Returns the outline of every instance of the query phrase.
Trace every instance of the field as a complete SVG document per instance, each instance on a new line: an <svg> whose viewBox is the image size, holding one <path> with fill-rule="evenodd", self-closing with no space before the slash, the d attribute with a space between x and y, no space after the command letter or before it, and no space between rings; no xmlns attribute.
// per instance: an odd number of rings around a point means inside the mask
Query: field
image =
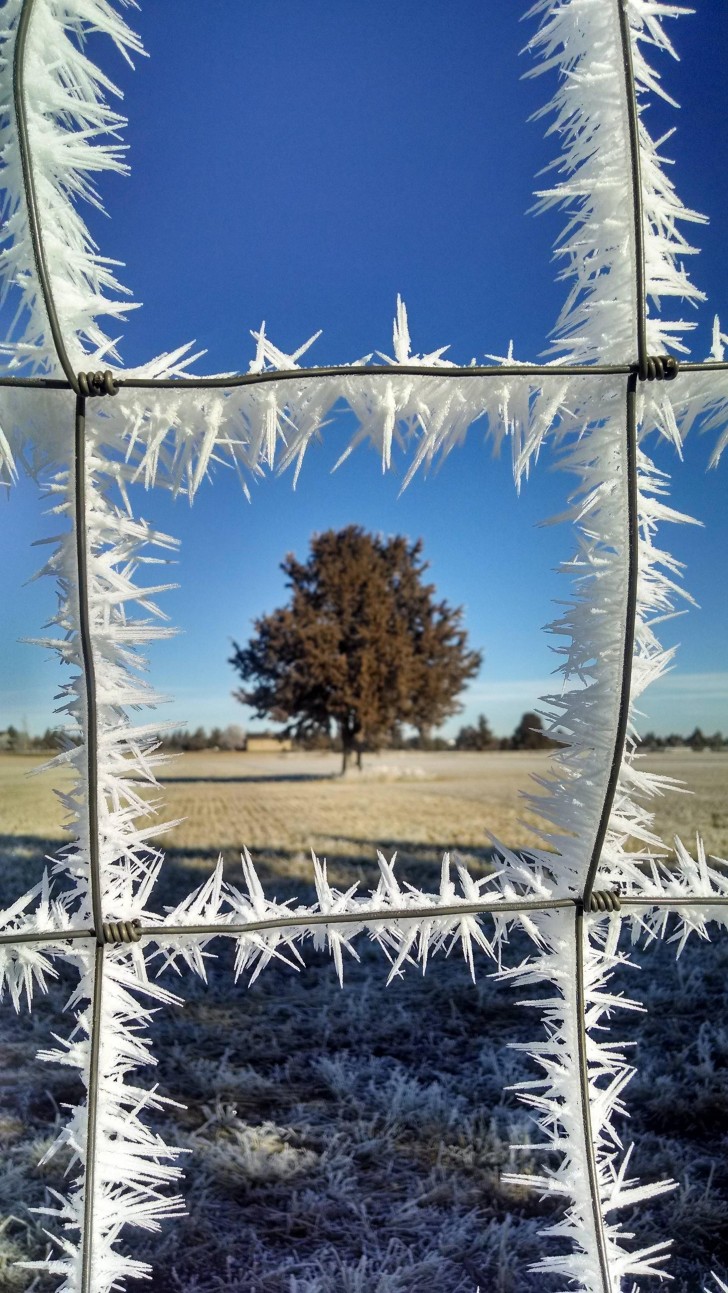
<svg viewBox="0 0 728 1293"><path fill-rule="evenodd" d="M339 757L332 754L248 754L206 752L182 754L161 769L162 799L160 820L184 819L159 841L177 854L199 857L223 854L232 861L243 845L272 862L280 875L310 875L310 849L328 858L331 872L346 880L353 864L373 863L376 843L399 852L401 861L439 862L444 849L454 848L482 863L489 855L491 834L512 848L537 843L538 818L523 801L523 791L540 791L530 778L548 774L549 755L505 752L428 754L395 752L366 757L364 770L338 777ZM728 753L682 751L644 759L645 768L678 778L688 791L656 800L656 829L668 845L677 832L690 844L699 828L711 852L728 858ZM63 840L62 813L54 792L71 784L67 769L28 777L43 764L38 756L0 755L0 821L4 836Z"/></svg>
<svg viewBox="0 0 728 1293"><path fill-rule="evenodd" d="M550 1293L564 1282L526 1273L529 1263L555 1247L537 1233L559 1216L559 1204L506 1185L501 1173L543 1168L529 1114L504 1087L530 1072L528 1058L507 1044L539 1038L539 1019L481 962L475 986L456 957L434 963L424 979L412 971L384 990L387 966L375 948L361 946L362 963L347 960L344 992L339 989L328 956L307 944L305 973L271 965L250 990L233 985L230 953L223 946L207 983L183 980L184 1009L162 1009L155 1023L158 1069L140 1079L186 1106L158 1116L162 1137L184 1148L188 1217L166 1223L161 1235L130 1235L128 1248L155 1264L154 1293L514 1293ZM172 902L202 880L221 851L229 878L236 881L241 846L250 847L269 891L281 897L310 892L310 849L327 858L334 883L371 882L376 845L398 853L403 874L433 885L443 849L456 847L476 873L488 867L492 834L514 847L535 841L536 818L520 802L531 773L546 773L547 755L383 754L341 780L335 756L210 754L184 755L162 770L165 817L187 819L160 839L169 852L158 903ZM711 1268L728 1279L728 940L717 935L709 945L692 940L676 965L673 949L660 945L637 952L641 971L620 970L618 989L649 1004L649 1015L615 1015L613 1037L633 1043L636 1074L626 1094L625 1144L636 1141L630 1176L678 1179L679 1189L621 1219L640 1245L674 1237L673 1293L697 1293ZM10 1263L47 1251L42 1219L26 1209L51 1200L49 1189L63 1189L64 1153L37 1167L78 1088L70 1071L34 1060L51 1033L67 1031L58 1014L74 983L70 966L28 1017L4 1008L0 1028L6 1064L0 1084L0 1141L5 1161L0 1183L0 1290L45 1293L56 1285ZM63 773L26 778L38 759L0 755L0 809L4 902L39 874L45 858L65 836L53 789L69 784ZM691 840L700 825L713 852L728 858L728 756L678 753L647 764L684 780L692 792L658 802L658 831ZM508 963L529 955L529 943L515 935Z"/></svg>

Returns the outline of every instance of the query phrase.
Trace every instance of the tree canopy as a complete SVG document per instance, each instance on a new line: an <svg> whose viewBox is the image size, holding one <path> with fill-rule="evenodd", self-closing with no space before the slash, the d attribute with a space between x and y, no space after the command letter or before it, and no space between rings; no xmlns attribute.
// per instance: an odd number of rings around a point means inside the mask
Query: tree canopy
<svg viewBox="0 0 728 1293"><path fill-rule="evenodd" d="M351 753L380 745L399 724L407 723L424 735L460 709L457 699L465 683L479 671L482 654L468 648L462 610L436 598L436 588L422 579L429 564L422 559L422 540L411 543L404 535L382 539L354 525L312 536L309 558L304 564L289 553L281 564L291 594L289 604L254 621L254 635L244 648L234 642L231 662L244 684L234 695L260 716L287 723L286 732L301 739L336 728L341 741L344 769Z"/></svg>

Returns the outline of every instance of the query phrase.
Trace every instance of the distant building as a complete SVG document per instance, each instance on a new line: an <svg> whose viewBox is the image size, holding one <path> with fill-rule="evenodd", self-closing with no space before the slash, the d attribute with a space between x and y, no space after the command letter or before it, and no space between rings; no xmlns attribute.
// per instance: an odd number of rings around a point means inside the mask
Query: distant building
<svg viewBox="0 0 728 1293"><path fill-rule="evenodd" d="M278 736L265 733L259 734L247 734L245 749L250 753L277 753L290 752L293 747L291 738Z"/></svg>

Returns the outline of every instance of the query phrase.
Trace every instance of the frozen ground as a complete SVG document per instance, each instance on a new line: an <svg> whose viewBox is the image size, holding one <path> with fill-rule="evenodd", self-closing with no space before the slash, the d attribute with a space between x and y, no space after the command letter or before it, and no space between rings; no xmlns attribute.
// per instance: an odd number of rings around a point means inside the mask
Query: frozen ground
<svg viewBox="0 0 728 1293"><path fill-rule="evenodd" d="M160 1236L130 1235L129 1249L155 1263L153 1293L477 1293L550 1293L564 1284L528 1274L528 1266L553 1242L537 1233L555 1217L559 1205L504 1185L502 1172L541 1167L529 1114L504 1088L528 1071L529 1060L506 1043L539 1039L538 1013L515 1004L521 994L494 982L483 957L474 987L460 961L436 959L423 980L414 970L385 989L387 965L375 950L361 945L362 964L347 960L344 991L339 990L328 955L309 951L304 973L270 966L251 989L233 983L231 953L222 945L207 988L186 977L184 1008L161 1010L155 1022L157 1070L141 1077L184 1105L158 1121L163 1138L191 1150L185 1161L188 1217L167 1223ZM236 850L246 837L258 854L266 887L281 898L304 890L311 868L304 849L311 838L335 844L336 883L367 876L373 838L399 846L414 876L435 883L439 850L460 830L474 867L488 865L484 821L518 812L518 787L544 758L506 755L384 756L363 779L329 780L337 761L327 756L244 756L186 755L167 774L171 814L187 810L191 821L173 837L159 903L172 902L203 879L222 844L229 878L236 879ZM625 1219L639 1246L674 1237L673 1293L698 1293L709 1270L728 1276L728 939L709 944L690 943L676 966L673 949L659 946L636 953L641 969L622 972L621 990L649 1005L648 1015L614 1015L612 1037L632 1042L636 1075L626 1093L625 1144L636 1141L631 1173L650 1180L672 1175L680 1188ZM30 1208L62 1183L63 1159L36 1166L76 1090L70 1071L35 1061L35 1053L61 1025L58 1011L70 990L70 976L19 1018L6 1003L0 1016L4 1068L0 1080L0 1290L48 1293L55 1286L10 1266L17 1257L43 1255L48 1242ZM43 812L27 814L17 782L22 760L0 759L0 795L25 828L3 838L3 899L37 874L57 832L42 836ZM728 767L724 756L682 756L669 760L677 775L691 774L699 796L720 817L726 805L717 788ZM674 809L685 832L692 801L680 796ZM527 954L530 946L514 939L509 964ZM376 775L382 764L399 767L407 776Z"/></svg>
<svg viewBox="0 0 728 1293"><path fill-rule="evenodd" d="M536 1139L528 1114L504 1088L523 1073L529 1061L506 1044L539 1037L536 1013L517 1006L511 989L494 983L483 960L475 987L458 961L435 960L424 979L414 972L385 989L386 965L375 951L363 947L362 963L347 962L345 988L340 991L328 956L310 952L302 974L271 966L250 990L232 983L231 954L222 947L207 988L187 978L185 1007L160 1011L155 1028L159 1069L142 1077L185 1105L157 1123L164 1138L192 1151L185 1164L188 1217L167 1224L161 1236L131 1236L130 1248L155 1262L154 1293L476 1293L548 1293L561 1285L527 1273L527 1266L552 1242L537 1235L555 1216L559 1206L503 1184L504 1169L537 1170L536 1148L510 1151L510 1140L526 1146ZM624 1125L624 1141L636 1140L633 1169L649 1180L673 1175L681 1188L628 1218L638 1244L674 1236L673 1293L696 1293L709 1269L728 1276L728 941L689 946L676 966L672 949L659 946L638 954L641 971L624 972L623 990L649 1003L649 1015L615 1019L613 1036L633 1041L637 1074L626 1094L632 1120ZM69 1071L35 1061L35 1052L59 1026L58 1012L71 981L55 986L29 1017L5 1008L0 1026L5 1064L0 1091L0 1139L5 1165L0 1184L0 1289L44 1293L54 1287L9 1265L17 1257L43 1254L47 1240L27 1206L48 1201L47 1190L61 1185L63 1158L36 1167L76 1089ZM208 871L208 861L170 857L165 887L169 901ZM19 860L6 868L5 880L17 884L25 867ZM510 959L516 961L529 950L515 939ZM25 864L39 863L24 846Z"/></svg>

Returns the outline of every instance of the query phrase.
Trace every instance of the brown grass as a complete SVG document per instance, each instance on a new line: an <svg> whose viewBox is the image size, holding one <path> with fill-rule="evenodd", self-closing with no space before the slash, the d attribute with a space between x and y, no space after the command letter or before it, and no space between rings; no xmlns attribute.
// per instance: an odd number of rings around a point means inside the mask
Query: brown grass
<svg viewBox="0 0 728 1293"><path fill-rule="evenodd" d="M456 848L477 864L487 861L491 834L512 847L537 843L538 818L523 802L523 792L534 788L530 775L548 772L549 755L504 753L464 754L389 753L368 758L363 774L354 772L339 778L337 756L321 754L256 755L205 752L179 756L161 771L160 821L184 817L184 821L159 838L166 847L192 855L221 851L233 858L245 844L256 855L265 855L282 875L310 871L310 849L329 859L333 875L341 863L365 865L373 862L377 843L412 859L436 863L445 849ZM681 752L645 758L645 767L680 778L691 793L667 795L656 802L657 829L668 844L678 832L689 846L700 829L710 851L724 858L728 852L728 754ZM63 840L63 812L53 791L70 786L70 772L65 769L28 777L43 762L35 756L0 755L0 818L2 835Z"/></svg>

